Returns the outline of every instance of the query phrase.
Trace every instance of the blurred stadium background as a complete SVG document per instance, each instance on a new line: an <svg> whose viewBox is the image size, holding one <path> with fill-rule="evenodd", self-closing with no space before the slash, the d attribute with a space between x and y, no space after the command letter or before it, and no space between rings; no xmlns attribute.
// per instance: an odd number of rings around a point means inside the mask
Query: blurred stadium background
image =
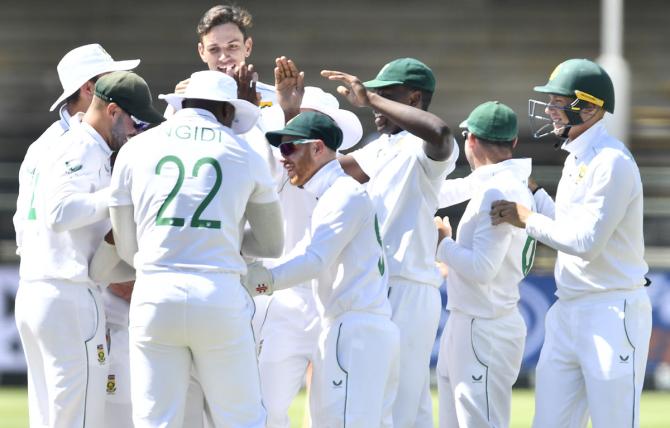
<svg viewBox="0 0 670 428"><path fill-rule="evenodd" d="M549 143L532 141L526 113L528 99L535 97L531 87L545 82L554 66L570 57L598 58L606 45L602 37L614 24L604 24L602 4L616 5L624 0L537 2L525 0L470 0L466 1L340 0L336 2L239 0L254 16L252 63L257 67L262 81L272 83L274 58L283 54L294 59L306 73L306 83L334 91L336 86L318 75L323 68L346 71L365 79L372 78L383 64L396 57L413 56L431 65L438 82L431 109L455 129L475 105L494 98L511 106L520 115L520 143L515 156L534 158L534 177L553 195L566 152L554 151ZM142 58L138 72L148 81L154 95L171 92L177 82L204 67L197 55L195 26L202 13L216 2L193 0L187 2L150 0L105 2L77 0L58 3L42 0L3 2L0 11L0 184L0 386L25 385L25 365L18 335L14 327L13 304L18 277L12 221L17 191L17 173L27 147L58 115L47 110L61 92L55 65L68 50L87 43L100 43L116 59ZM645 0L624 2L622 51L630 74L630 97L617 93L617 108L627 114L611 123L628 131L626 141L640 165L645 191L645 239L653 284L648 290L654 305L654 324L645 386L649 389L670 390L670 128L670 3L663 0ZM543 337L543 317L553 298L553 251L541 246L533 271L522 286L522 309L529 327L525 359L518 386L532 387L534 369ZM14 396L22 391L0 389L0 426ZM372 132L372 112L354 109L368 133ZM445 210L455 227L463 209L462 204ZM469 170L463 157L454 176L465 176ZM654 399L670 403L669 394L654 393ZM657 426L670 426L670 416L666 420ZM644 398L642 422L645 426Z"/></svg>

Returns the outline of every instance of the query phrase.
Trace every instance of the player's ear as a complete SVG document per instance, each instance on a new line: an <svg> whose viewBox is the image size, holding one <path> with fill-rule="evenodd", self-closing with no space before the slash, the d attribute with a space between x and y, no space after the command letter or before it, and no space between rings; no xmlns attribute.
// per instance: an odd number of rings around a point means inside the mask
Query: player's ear
<svg viewBox="0 0 670 428"><path fill-rule="evenodd" d="M422 96L422 94L420 90L412 90L410 94L409 101L410 99L410 104L412 107L421 108Z"/></svg>
<svg viewBox="0 0 670 428"><path fill-rule="evenodd" d="M197 48L199 56L204 63L207 63L205 55L205 48L202 42L198 42Z"/></svg>
<svg viewBox="0 0 670 428"><path fill-rule="evenodd" d="M251 36L248 36L244 42L245 52L245 58L249 57L251 54L253 46L253 40Z"/></svg>
<svg viewBox="0 0 670 428"><path fill-rule="evenodd" d="M512 144L512 148L513 150L516 146L518 142L518 138L515 138Z"/></svg>

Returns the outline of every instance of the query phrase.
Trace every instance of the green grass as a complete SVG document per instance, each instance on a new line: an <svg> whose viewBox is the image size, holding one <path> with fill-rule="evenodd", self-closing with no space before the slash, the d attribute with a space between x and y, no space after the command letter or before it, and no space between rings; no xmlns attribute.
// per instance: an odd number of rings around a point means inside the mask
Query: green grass
<svg viewBox="0 0 670 428"><path fill-rule="evenodd" d="M28 426L27 405L27 394L25 388L0 388L0 425L4 428L24 428ZM641 428L665 428L670 427L670 413L667 409L670 402L670 393L664 392L644 391L641 406ZM533 391L525 389L515 389L513 394L512 417L511 428L526 428L530 426L533 414ZM300 428L306 401L306 396L302 392L295 400L290 409L290 414L292 422L292 428ZM437 416L437 393L433 392L433 403L434 415Z"/></svg>

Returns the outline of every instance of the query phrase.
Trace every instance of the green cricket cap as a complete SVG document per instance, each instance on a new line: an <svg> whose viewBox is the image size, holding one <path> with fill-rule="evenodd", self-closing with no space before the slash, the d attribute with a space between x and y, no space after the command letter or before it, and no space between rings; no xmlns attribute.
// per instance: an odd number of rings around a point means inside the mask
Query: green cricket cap
<svg viewBox="0 0 670 428"><path fill-rule="evenodd" d="M159 123L165 120L162 114L155 110L153 106L150 90L145 80L135 73L127 71L117 71L105 75L99 78L95 86L95 96L107 102L114 102L125 111L129 114L142 121L153 124Z"/></svg>
<svg viewBox="0 0 670 428"><path fill-rule="evenodd" d="M325 145L334 151L338 149L342 143L343 139L343 135L342 131L332 119L323 113L310 111L301 113L289 121L282 130L270 132L265 134L268 141L274 146L278 147L282 142L282 136L289 136L298 137L302 139L318 139L323 141Z"/></svg>
<svg viewBox="0 0 670 428"><path fill-rule="evenodd" d="M364 82L364 87L372 89L377 88L381 88L394 85L401 85L418 89L434 92L436 83L434 75L431 69L419 60L412 58L401 58L392 61L383 66L375 79Z"/></svg>
<svg viewBox="0 0 670 428"><path fill-rule="evenodd" d="M518 129L517 116L511 108L497 101L488 101L476 107L470 114L467 119L460 124L460 128L465 128L471 133L480 138L490 141L503 142L512 141L518 136Z"/></svg>

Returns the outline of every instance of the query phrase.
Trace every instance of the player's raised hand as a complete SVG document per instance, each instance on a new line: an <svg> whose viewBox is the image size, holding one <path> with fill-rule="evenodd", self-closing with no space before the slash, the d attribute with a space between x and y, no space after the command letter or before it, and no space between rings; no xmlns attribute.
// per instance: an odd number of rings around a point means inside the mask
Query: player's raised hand
<svg viewBox="0 0 670 428"><path fill-rule="evenodd" d="M300 105L304 94L304 72L299 70L294 61L284 56L275 59L276 68L274 68L275 86L277 97L277 101L284 112L287 120L299 114Z"/></svg>
<svg viewBox="0 0 670 428"><path fill-rule="evenodd" d="M343 86L338 86L337 90L341 95L345 96L352 105L359 107L366 107L370 106L370 101L368 95L368 91L359 79L355 76L338 71L328 70L322 70L320 75L331 80L341 82Z"/></svg>
<svg viewBox="0 0 670 428"><path fill-rule="evenodd" d="M442 218L438 216L434 217L434 222L438 232L438 246L444 238L452 238L452 228L450 224L448 215Z"/></svg>
<svg viewBox="0 0 670 428"><path fill-rule="evenodd" d="M263 263L257 261L247 264L247 274L241 278L241 281L252 297L259 295L270 295L274 290L274 281L271 272L261 264Z"/></svg>
<svg viewBox="0 0 670 428"><path fill-rule="evenodd" d="M238 91L238 99L245 100L257 106L260 105L260 95L256 90L256 83L258 79L258 76L253 65L243 62L238 66L230 67L225 70L226 74L227 74L234 78L237 83Z"/></svg>

